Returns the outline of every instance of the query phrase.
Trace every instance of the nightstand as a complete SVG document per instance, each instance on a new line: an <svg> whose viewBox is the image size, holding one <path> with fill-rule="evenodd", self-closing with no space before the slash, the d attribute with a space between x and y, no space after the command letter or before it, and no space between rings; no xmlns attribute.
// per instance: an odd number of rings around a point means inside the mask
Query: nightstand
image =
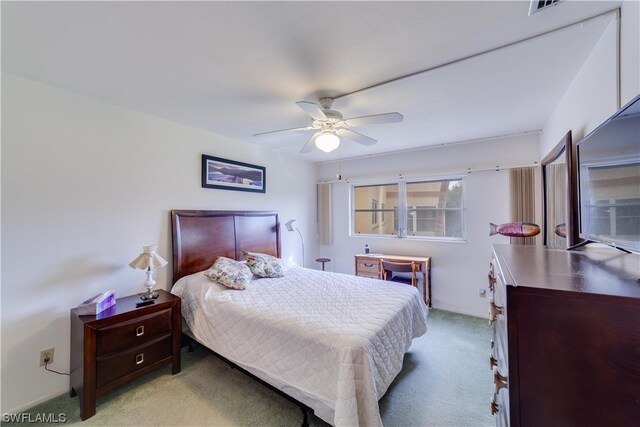
<svg viewBox="0 0 640 427"><path fill-rule="evenodd" d="M79 316L75 307L71 312L70 396L80 396L80 414L83 421L96 413L96 398L133 379L168 364L172 364L172 375L181 371L180 349L181 337L181 323L180 298L165 291L158 290L159 296L153 304L137 308L135 304L140 301L138 294L117 299L115 305L95 316Z"/></svg>

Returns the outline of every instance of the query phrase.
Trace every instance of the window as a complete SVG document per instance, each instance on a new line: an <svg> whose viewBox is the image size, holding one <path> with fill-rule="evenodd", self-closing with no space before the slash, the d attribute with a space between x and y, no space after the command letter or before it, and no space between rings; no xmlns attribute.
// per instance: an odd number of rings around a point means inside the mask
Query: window
<svg viewBox="0 0 640 427"><path fill-rule="evenodd" d="M630 198L628 199L619 199L597 200L594 204L589 206L592 225L592 233L595 235L626 240L632 240L634 236L640 235L640 203L640 199L636 198Z"/></svg>
<svg viewBox="0 0 640 427"><path fill-rule="evenodd" d="M385 235L403 237L419 237L452 240L462 240L466 237L464 218L463 179L438 180L408 182L402 181L390 184L353 186L352 199L352 234Z"/></svg>
<svg viewBox="0 0 640 427"><path fill-rule="evenodd" d="M395 217L394 209L387 209L386 206L392 206L397 205L398 189L398 184L388 184L386 185L359 186L353 188L354 195L352 204L354 208L353 222L358 234L393 234Z"/></svg>

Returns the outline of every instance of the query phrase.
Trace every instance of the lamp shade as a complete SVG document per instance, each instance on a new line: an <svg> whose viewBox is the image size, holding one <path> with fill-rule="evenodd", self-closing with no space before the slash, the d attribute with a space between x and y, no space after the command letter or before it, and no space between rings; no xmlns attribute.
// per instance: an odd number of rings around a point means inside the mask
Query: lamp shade
<svg viewBox="0 0 640 427"><path fill-rule="evenodd" d="M323 151L328 153L332 151L338 147L340 143L339 137L332 131L322 131L320 135L316 138L315 143L318 148Z"/></svg>
<svg viewBox="0 0 640 427"><path fill-rule="evenodd" d="M163 267L168 264L166 260L165 260L155 252L157 245L147 245L143 247L143 252L135 259L129 264L130 267L144 270L151 269L158 269Z"/></svg>

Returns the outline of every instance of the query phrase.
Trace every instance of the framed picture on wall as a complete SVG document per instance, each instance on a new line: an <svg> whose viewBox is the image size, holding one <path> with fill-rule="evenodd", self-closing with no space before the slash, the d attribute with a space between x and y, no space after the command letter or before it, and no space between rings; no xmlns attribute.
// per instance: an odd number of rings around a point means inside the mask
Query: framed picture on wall
<svg viewBox="0 0 640 427"><path fill-rule="evenodd" d="M227 159L220 158L202 154L202 188L210 188L251 192L266 193L266 171L265 167L250 164Z"/></svg>

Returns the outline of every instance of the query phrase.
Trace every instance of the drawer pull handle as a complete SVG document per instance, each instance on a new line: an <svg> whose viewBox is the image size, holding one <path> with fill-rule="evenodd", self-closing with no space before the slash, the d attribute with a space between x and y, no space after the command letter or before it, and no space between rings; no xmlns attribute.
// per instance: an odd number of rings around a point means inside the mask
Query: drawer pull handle
<svg viewBox="0 0 640 427"><path fill-rule="evenodd" d="M144 335L144 325L143 325L136 328L136 336L139 336L137 337Z"/></svg>
<svg viewBox="0 0 640 427"><path fill-rule="evenodd" d="M143 363L144 361L144 354L142 353L136 355L136 364L138 365Z"/></svg>
<svg viewBox="0 0 640 427"><path fill-rule="evenodd" d="M496 283L496 280L492 273L489 273L488 276L488 289L492 292L493 292L495 283Z"/></svg>
<svg viewBox="0 0 640 427"><path fill-rule="evenodd" d="M497 359L490 353L489 361L490 365L490 369L492 370L493 368L497 366Z"/></svg>
<svg viewBox="0 0 640 427"><path fill-rule="evenodd" d="M363 265L366 267L373 267L374 265L375 264L370 264L364 263Z"/></svg>
<svg viewBox="0 0 640 427"><path fill-rule="evenodd" d="M490 343L490 348L493 349L495 345L495 344L494 340L491 340Z"/></svg>
<svg viewBox="0 0 640 427"><path fill-rule="evenodd" d="M499 306L495 305L495 304L492 298L489 303L490 307L489 312L490 317L489 318L489 324L492 325L496 320L497 316L503 314L503 308Z"/></svg>
<svg viewBox="0 0 640 427"><path fill-rule="evenodd" d="M499 412L499 405L496 401L494 396L491 400L491 415L494 415Z"/></svg>
<svg viewBox="0 0 640 427"><path fill-rule="evenodd" d="M508 387L508 379L507 377L500 374L496 366L493 368L494 376L494 384L495 394L497 395L502 388L507 389Z"/></svg>

